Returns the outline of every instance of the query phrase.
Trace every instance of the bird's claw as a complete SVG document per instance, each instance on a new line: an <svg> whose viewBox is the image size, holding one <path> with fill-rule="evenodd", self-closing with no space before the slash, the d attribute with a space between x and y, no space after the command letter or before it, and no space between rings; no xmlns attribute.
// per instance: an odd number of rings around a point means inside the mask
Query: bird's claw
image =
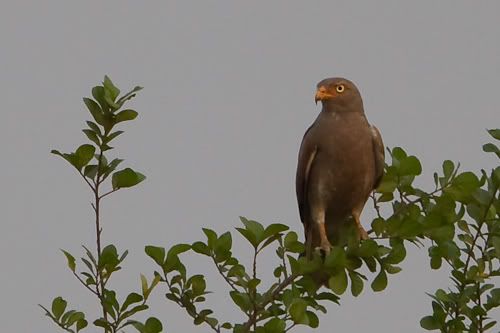
<svg viewBox="0 0 500 333"><path fill-rule="evenodd" d="M332 246L328 243L329 244L321 244L321 246L315 248L315 250L316 252L321 254L325 256L328 256L330 254Z"/></svg>
<svg viewBox="0 0 500 333"><path fill-rule="evenodd" d="M360 227L362 228L359 228L359 232L358 233L360 240L365 240L369 239L369 236L367 232L364 228Z"/></svg>

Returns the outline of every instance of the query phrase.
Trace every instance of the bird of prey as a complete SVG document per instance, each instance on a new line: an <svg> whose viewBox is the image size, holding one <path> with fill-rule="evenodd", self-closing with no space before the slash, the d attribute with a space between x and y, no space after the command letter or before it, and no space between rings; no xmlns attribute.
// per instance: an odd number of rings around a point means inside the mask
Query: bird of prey
<svg viewBox="0 0 500 333"><path fill-rule="evenodd" d="M343 78L327 78L318 83L314 102L322 101L322 110L314 122L305 133L300 147L296 177L296 192L301 220L304 227L306 243L306 254L310 257L312 249L320 249L329 255L331 247L331 241L342 229L342 225L351 221L355 223L358 239L367 239L368 235L360 221L361 212L370 194L378 185L383 175L384 161L384 147L380 133L376 127L369 124L365 116L361 95L353 82Z"/></svg>

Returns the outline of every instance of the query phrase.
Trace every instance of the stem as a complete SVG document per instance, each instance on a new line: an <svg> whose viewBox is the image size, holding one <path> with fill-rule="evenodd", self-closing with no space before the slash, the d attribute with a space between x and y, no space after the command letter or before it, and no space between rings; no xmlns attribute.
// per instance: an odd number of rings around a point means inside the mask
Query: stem
<svg viewBox="0 0 500 333"><path fill-rule="evenodd" d="M194 319L198 317L199 313L197 312L195 307L193 305L194 311L194 313L188 311L186 307L180 299L176 299L174 302L178 304L181 308L185 308L187 313ZM221 333L221 328L220 326L212 325L208 320L207 322L206 318L202 321L204 322L217 333ZM167 275L168 274L164 274L163 279L165 283L166 283L169 290L170 292L172 288L172 285L169 281ZM183 286L181 293L181 299L183 296L185 291ZM145 300L144 303L145 305Z"/></svg>
<svg viewBox="0 0 500 333"><path fill-rule="evenodd" d="M101 168L103 156L103 152L101 148L100 149L97 168L97 172L94 190L94 204L93 206L95 214L96 241L97 253L97 260L98 266L101 261L101 237L102 229L100 225L100 198L99 189L102 182L101 176ZM108 321L107 314L103 305L102 304L104 300L104 290L105 284L102 272L98 267L97 269L98 282L96 280L96 291L101 302L103 317L106 322ZM109 331L105 327L105 332Z"/></svg>
<svg viewBox="0 0 500 333"><path fill-rule="evenodd" d="M118 188L111 190L103 194L98 198L101 199L119 190L119 188Z"/></svg>
<svg viewBox="0 0 500 333"><path fill-rule="evenodd" d="M87 289L95 295L99 297L99 295L97 291L89 287L81 277L75 272L73 272L73 275L78 279L80 283L86 287Z"/></svg>
<svg viewBox="0 0 500 333"><path fill-rule="evenodd" d="M268 292L268 296L262 303L257 305L256 309L257 313L265 309L266 306L275 300L281 291L289 285L293 283L298 276L297 274L292 274L277 286L273 291L272 287ZM256 318L250 318L243 326L243 332L248 332L251 326L256 324L259 320Z"/></svg>
<svg viewBox="0 0 500 333"><path fill-rule="evenodd" d="M219 265L216 261L214 256L211 256L216 267L219 273L227 283L234 291L239 292L240 292L236 287L233 281L230 280L224 273Z"/></svg>
<svg viewBox="0 0 500 333"><path fill-rule="evenodd" d="M492 195L491 199L485 208L485 212L483 217L478 223L478 227L477 232L472 242L470 250L467 254L466 262L463 269L464 275L464 281L458 288L458 293L461 294L463 293L467 284L467 280L466 275L469 268L470 262L474 254L474 249L477 245L478 239L482 236L481 229L486 219L489 210L491 206L494 202L496 198L495 196L498 189L497 187ZM460 314L460 309L457 303L455 310L455 318L458 318ZM480 317L481 321L480 328L482 325L482 317Z"/></svg>
<svg viewBox="0 0 500 333"><path fill-rule="evenodd" d="M257 312L256 295L257 293L256 288L252 288L252 290L250 290L250 297L253 305L253 309L251 317L251 320L254 322L253 327L254 331L256 331L256 324ZM255 280L257 275L256 272L256 265L257 257L258 251L257 253L257 248L254 249L253 264L253 279Z"/></svg>

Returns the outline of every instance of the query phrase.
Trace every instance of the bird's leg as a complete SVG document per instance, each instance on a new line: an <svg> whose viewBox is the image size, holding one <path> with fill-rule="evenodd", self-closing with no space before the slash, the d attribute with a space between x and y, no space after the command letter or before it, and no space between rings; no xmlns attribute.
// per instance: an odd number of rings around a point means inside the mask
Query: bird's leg
<svg viewBox="0 0 500 333"><path fill-rule="evenodd" d="M325 215L323 210L321 210L321 213L317 214L314 219L315 225L319 234L320 242L320 249L327 255L329 254L331 249L331 245L328 239L326 231L325 219Z"/></svg>
<svg viewBox="0 0 500 333"><path fill-rule="evenodd" d="M354 221L355 221L358 233L358 236L360 240L364 240L369 239L368 233L366 231L361 224L360 219L360 213L356 211L353 211L352 214Z"/></svg>
<svg viewBox="0 0 500 333"><path fill-rule="evenodd" d="M305 249L306 254L306 258L310 260L312 257L312 244L313 232L313 228L311 225L305 224L304 225L305 238L306 251Z"/></svg>
<svg viewBox="0 0 500 333"><path fill-rule="evenodd" d="M318 223L318 229L320 236L320 243L321 251L322 249L325 253L325 255L330 255L331 245L327 237L326 228L325 223L323 222L320 223Z"/></svg>

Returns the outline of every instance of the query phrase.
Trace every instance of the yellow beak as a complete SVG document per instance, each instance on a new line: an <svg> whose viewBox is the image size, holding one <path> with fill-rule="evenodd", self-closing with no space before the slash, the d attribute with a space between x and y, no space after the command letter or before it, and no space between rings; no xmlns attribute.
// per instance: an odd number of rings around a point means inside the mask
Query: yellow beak
<svg viewBox="0 0 500 333"><path fill-rule="evenodd" d="M326 88L324 86L320 86L316 92L315 97L315 103L317 104L318 101L321 101L326 100L332 97L334 97L329 93L328 93Z"/></svg>

